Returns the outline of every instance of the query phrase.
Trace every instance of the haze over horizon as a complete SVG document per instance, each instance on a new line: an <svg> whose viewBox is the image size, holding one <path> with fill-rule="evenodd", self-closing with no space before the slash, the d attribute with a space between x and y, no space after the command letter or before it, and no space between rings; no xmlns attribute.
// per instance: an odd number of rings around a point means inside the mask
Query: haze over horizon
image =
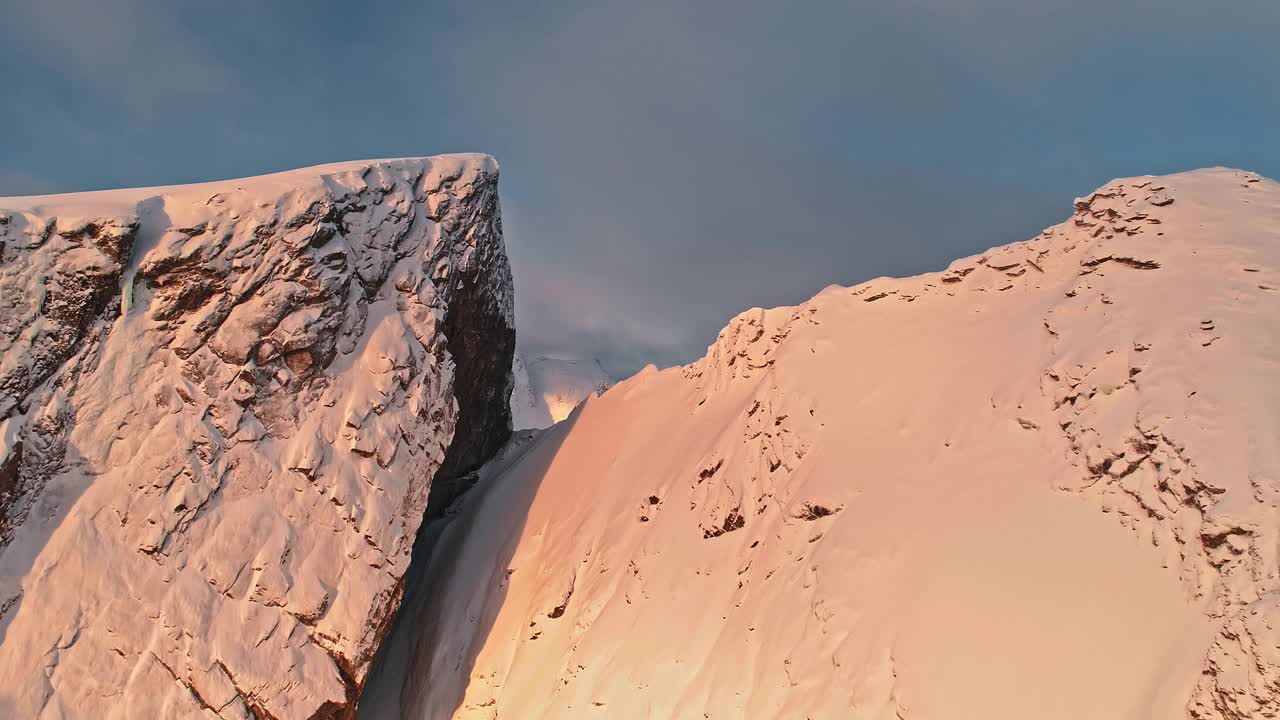
<svg viewBox="0 0 1280 720"><path fill-rule="evenodd" d="M938 3L744 2L501 2L463 7L393 2L352 9L336 2L218 4L125 0L84 7L68 0L27 3L3 0L10 27L0 48L5 77L0 132L13 140L0 151L0 196L214 180L350 159L478 151L500 158L507 241L515 268L521 332L535 347L609 356L624 368L689 361L742 309L800 302L827 285L939 269L956 257L1027 237L1070 215L1069 199L1116 177L1226 164L1280 177L1280 91L1271 75L1280 62L1280 4L1258 0L1209 7L1183 0L1025 4L1004 0Z"/></svg>

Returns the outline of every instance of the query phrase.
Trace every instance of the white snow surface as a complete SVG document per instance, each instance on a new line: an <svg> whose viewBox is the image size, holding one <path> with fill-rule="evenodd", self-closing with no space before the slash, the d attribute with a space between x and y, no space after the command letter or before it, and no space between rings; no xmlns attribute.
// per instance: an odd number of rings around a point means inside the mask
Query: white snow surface
<svg viewBox="0 0 1280 720"><path fill-rule="evenodd" d="M513 388L510 402L513 426L516 429L539 429L548 427L555 422L547 405L541 394L534 391L526 362L518 347L512 362Z"/></svg>
<svg viewBox="0 0 1280 720"><path fill-rule="evenodd" d="M396 158L339 162L249 177L189 184L0 198L0 207L6 210L25 211L41 215L67 215L78 216L99 215L111 217L131 214L142 201L158 197L197 200L202 203L210 196L221 193L243 193L242 197L275 198L294 193L300 196L314 196L321 193L354 189L372 167L386 171L405 171L416 173L425 166L434 167L437 174L443 176L458 172L463 168L471 168L470 172L497 173L497 160L488 155L475 153L460 153L428 158Z"/></svg>
<svg viewBox="0 0 1280 720"><path fill-rule="evenodd" d="M268 718L283 720L347 716L394 610L433 476L453 440L460 410L454 384L456 365L441 328L463 283L482 285L475 314L513 331L512 288L496 206L497 163L485 155L461 155L339 164L249 179L178 187L0 199L0 417L0 718Z"/></svg>
<svg viewBox="0 0 1280 720"><path fill-rule="evenodd" d="M704 358L684 368L642 372L588 402L501 466L463 501L430 557L437 589L417 618L417 647L399 703L403 719L608 718L935 720L1233 720L1280 714L1280 185L1247 172L1211 169L1174 175L1117 180L1076 202L1074 216L1034 238L954 262L945 272L829 288L801 306L744 312L727 326Z"/></svg>
<svg viewBox="0 0 1280 720"><path fill-rule="evenodd" d="M513 367L515 382L511 403L514 429L542 429L564 419L588 397L599 393L616 383L618 379L608 372L598 358L568 353L551 354L527 352L518 345Z"/></svg>

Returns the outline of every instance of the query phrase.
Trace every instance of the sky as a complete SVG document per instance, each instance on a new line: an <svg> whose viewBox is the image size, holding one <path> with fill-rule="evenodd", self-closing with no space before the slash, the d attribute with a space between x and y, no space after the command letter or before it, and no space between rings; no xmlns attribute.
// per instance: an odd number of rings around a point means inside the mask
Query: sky
<svg viewBox="0 0 1280 720"><path fill-rule="evenodd" d="M0 0L0 196L215 180L342 160L478 151L498 157L506 239L515 274L520 338L530 351L598 355L615 371L691 361L742 309L799 303L826 286L943 269L952 259L1029 237L1070 215L1072 199L1116 177L1226 165L1280 178L1280 3L1270 0L844 0L598 0L346 1Z"/></svg>

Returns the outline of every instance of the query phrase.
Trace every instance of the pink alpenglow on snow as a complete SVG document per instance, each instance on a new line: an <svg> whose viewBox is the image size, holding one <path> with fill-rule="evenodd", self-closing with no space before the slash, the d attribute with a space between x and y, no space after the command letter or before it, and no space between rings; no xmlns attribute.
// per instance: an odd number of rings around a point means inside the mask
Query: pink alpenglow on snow
<svg viewBox="0 0 1280 720"><path fill-rule="evenodd" d="M384 716L410 719L551 718L852 718L856 720L1233 720L1280 714L1280 185L1248 173L1213 168L1179 175L1118 180L1077 201L1072 217L1034 238L957 261L941 273L829 288L800 306L745 312L731 322L701 360L681 369L649 370L624 381L484 470L482 486L461 501L431 555L432 590L419 608L398 705Z"/></svg>
<svg viewBox="0 0 1280 720"><path fill-rule="evenodd" d="M750 310L733 319L698 362L664 371L651 367L620 383L578 356L517 354L511 286L491 157L473 155L351 163L206 185L0 200L0 718L477 719L1234 720L1280 717L1280 184L1228 168L1115 181L1077 201L1066 223L927 275L829 288L800 306Z"/></svg>
<svg viewBox="0 0 1280 720"><path fill-rule="evenodd" d="M358 162L201 185L0 200L0 642L0 718L340 718L352 715L371 662L395 616L414 541L436 479L449 479L494 454L510 433L511 360L514 347L512 285L497 205L497 163L483 155Z"/></svg>

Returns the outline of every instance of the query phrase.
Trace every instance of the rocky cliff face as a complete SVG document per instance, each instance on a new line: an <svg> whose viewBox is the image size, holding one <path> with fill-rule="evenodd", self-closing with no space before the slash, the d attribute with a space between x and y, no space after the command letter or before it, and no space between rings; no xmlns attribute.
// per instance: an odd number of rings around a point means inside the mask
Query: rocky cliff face
<svg viewBox="0 0 1280 720"><path fill-rule="evenodd" d="M799 307L748 311L731 322L701 360L685 368L643 372L594 399L513 456L482 471L481 491L463 500L431 559L435 591L422 605L400 707L402 718L852 718L856 720L1259 718L1280 714L1280 198L1280 185L1248 173L1218 169L1115 181L1076 202L1070 218L1036 237L955 262L944 272L828 289Z"/></svg>
<svg viewBox="0 0 1280 720"><path fill-rule="evenodd" d="M495 161L485 156L447 156L338 165L206 185L0 200L0 678L0 717L194 717L299 719L347 717L397 607L413 543L433 489L490 457L510 433L509 397L514 340L511 276L502 241Z"/></svg>

